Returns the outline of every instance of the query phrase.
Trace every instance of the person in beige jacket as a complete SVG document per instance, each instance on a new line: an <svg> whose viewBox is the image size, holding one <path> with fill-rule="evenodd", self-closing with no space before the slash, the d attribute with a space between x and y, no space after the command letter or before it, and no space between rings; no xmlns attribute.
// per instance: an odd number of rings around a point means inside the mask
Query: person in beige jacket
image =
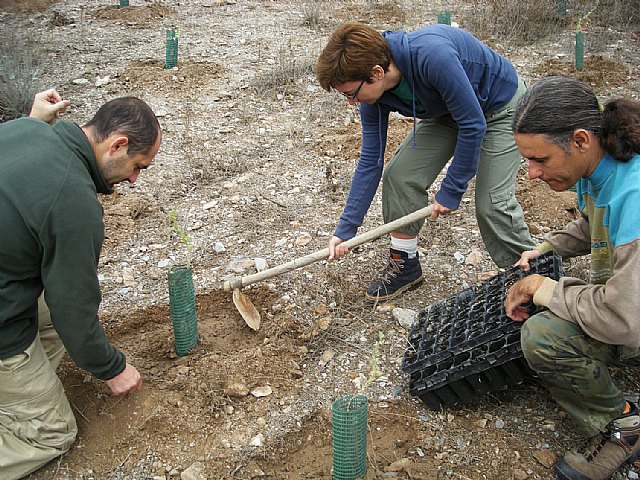
<svg viewBox="0 0 640 480"><path fill-rule="evenodd" d="M520 152L529 162L528 170L530 178L544 180L554 191L564 191L575 185L581 216L561 230L548 234L543 242L533 250L525 251L517 265L527 269L529 260L546 252L553 251L566 258L590 254L590 282L566 276L557 281L534 274L521 279L509 289L505 303L507 315L515 321L523 321L521 344L526 360L548 387L552 395L587 436L592 437L585 446L570 451L556 464L556 473L561 480L609 479L624 463L640 457L640 412L634 403L627 401L610 376L608 366L639 366L640 359L640 154L640 102L620 99L609 102L602 108L590 87L574 79L563 77L549 77L534 84L516 107L513 124L514 137ZM525 303L531 302L549 309L528 318Z"/></svg>

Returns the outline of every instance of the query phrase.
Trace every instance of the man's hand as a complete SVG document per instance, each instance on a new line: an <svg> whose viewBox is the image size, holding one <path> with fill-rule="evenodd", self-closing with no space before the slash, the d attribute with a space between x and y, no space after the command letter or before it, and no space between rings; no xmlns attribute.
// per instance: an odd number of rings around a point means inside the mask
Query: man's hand
<svg viewBox="0 0 640 480"><path fill-rule="evenodd" d="M544 276L537 274L532 274L516 282L516 283L509 288L505 301L505 308L507 316L516 321L520 322L526 320L529 316L526 306L524 304L532 302L533 297L545 278Z"/></svg>
<svg viewBox="0 0 640 480"><path fill-rule="evenodd" d="M445 215L451 213L453 210L446 207L441 204L434 199L432 203L433 207L431 215L431 220L435 220L441 215Z"/></svg>
<svg viewBox="0 0 640 480"><path fill-rule="evenodd" d="M127 362L125 368L120 374L105 382L110 389L113 395L120 396L136 390L140 388L142 383L141 376L137 369Z"/></svg>
<svg viewBox="0 0 640 480"><path fill-rule="evenodd" d="M534 250L525 251L521 254L521 258L513 266L518 266L524 270L529 270L530 266L529 261L536 258L543 254L538 250L534 249Z"/></svg>
<svg viewBox="0 0 640 480"><path fill-rule="evenodd" d="M51 124L55 121L61 111L70 105L70 102L62 99L58 93L53 89L51 89L35 94L34 101L30 113L30 117L39 119Z"/></svg>
<svg viewBox="0 0 640 480"><path fill-rule="evenodd" d="M336 236L334 236L330 239L329 246L329 250L330 254L329 255L328 260L333 260L338 259L348 254L350 251L346 246L342 244L343 240Z"/></svg>

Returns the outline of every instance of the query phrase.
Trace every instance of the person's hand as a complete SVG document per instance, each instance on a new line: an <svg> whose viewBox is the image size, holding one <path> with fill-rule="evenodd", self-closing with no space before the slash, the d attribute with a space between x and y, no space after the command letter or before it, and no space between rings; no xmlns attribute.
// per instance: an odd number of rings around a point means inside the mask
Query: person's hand
<svg viewBox="0 0 640 480"><path fill-rule="evenodd" d="M105 382L110 389L113 395L117 396L126 394L140 388L142 383L141 375L140 374L135 367L128 363L126 363L125 369L119 374L113 378Z"/></svg>
<svg viewBox="0 0 640 480"><path fill-rule="evenodd" d="M70 105L70 102L62 99L58 93L53 88L45 91L37 93L35 96L30 113L30 117L44 121L51 124L57 119L60 112Z"/></svg>
<svg viewBox="0 0 640 480"><path fill-rule="evenodd" d="M535 249L531 250L522 252L520 259L512 266L518 266L526 271L530 269L530 265L529 261L536 258L543 254L538 250Z"/></svg>
<svg viewBox="0 0 640 480"><path fill-rule="evenodd" d="M440 215L445 215L451 213L453 210L446 207L441 204L436 200L434 199L432 204L433 208L431 214L431 218L432 220L436 220Z"/></svg>
<svg viewBox="0 0 640 480"><path fill-rule="evenodd" d="M342 244L343 240L336 236L333 236L329 242L329 250L330 254L329 255L328 260L333 260L338 259L348 254L351 251L345 246L347 245Z"/></svg>
<svg viewBox="0 0 640 480"><path fill-rule="evenodd" d="M545 278L541 275L537 274L532 274L518 281L509 288L505 301L505 311L507 316L512 319L519 322L526 320L529 316L527 308L525 304L532 302L533 297Z"/></svg>

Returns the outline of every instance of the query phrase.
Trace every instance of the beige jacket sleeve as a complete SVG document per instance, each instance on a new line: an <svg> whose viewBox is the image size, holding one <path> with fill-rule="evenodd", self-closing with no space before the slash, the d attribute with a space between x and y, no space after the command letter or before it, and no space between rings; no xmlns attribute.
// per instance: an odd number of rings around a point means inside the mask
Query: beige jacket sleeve
<svg viewBox="0 0 640 480"><path fill-rule="evenodd" d="M640 240L635 240L614 249L614 265L612 275L604 285L593 285L573 277L563 277L557 282L549 278L545 279L533 298L535 304L548 307L552 312L562 318L577 324L591 337L604 343L639 348L640 342Z"/></svg>
<svg viewBox="0 0 640 480"><path fill-rule="evenodd" d="M567 225L562 230L551 232L545 236L545 241L542 245L548 243L553 248L546 248L546 251L552 250L556 253L564 258L569 258L589 254L591 250L591 240L589 224L588 220L584 217L580 217ZM546 247L541 247L540 251Z"/></svg>

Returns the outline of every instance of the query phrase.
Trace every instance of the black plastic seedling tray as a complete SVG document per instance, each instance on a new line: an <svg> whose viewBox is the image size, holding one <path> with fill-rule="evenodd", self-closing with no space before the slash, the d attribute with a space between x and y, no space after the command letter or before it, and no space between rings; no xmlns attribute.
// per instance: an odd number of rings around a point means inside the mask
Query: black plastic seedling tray
<svg viewBox="0 0 640 480"><path fill-rule="evenodd" d="M409 390L411 394L420 398L429 409L440 410L443 406L452 407L459 403L467 403L482 395L520 383L532 373L523 357L520 344L520 329L522 324L507 318L504 307L506 293L510 286L522 277L535 273L558 280L563 274L562 259L553 253L534 258L528 271L514 267L430 306L420 313L408 336L408 346L403 358L401 369L410 375ZM532 315L544 309L531 304L528 311Z"/></svg>

